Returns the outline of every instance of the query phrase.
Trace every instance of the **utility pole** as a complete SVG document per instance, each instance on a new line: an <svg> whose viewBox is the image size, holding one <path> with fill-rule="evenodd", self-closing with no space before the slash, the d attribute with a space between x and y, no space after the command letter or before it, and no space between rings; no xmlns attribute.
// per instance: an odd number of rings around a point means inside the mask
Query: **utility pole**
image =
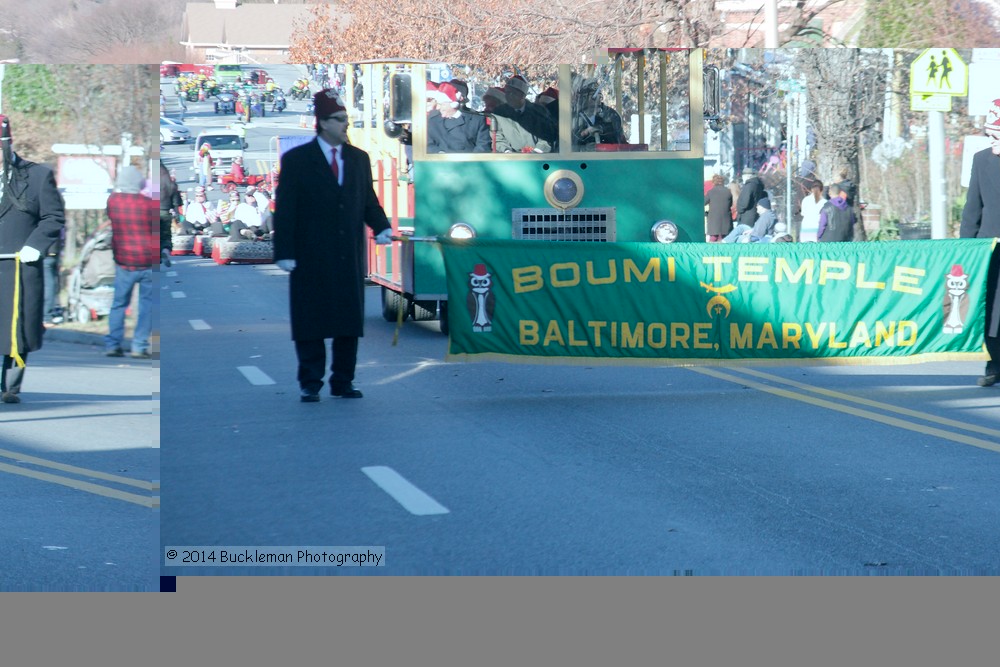
<svg viewBox="0 0 1000 667"><path fill-rule="evenodd" d="M944 148L945 144L944 113L940 111L928 111L928 149L930 188L931 239L946 239L947 225L946 184Z"/></svg>
<svg viewBox="0 0 1000 667"><path fill-rule="evenodd" d="M777 0L765 0L765 48L779 48L778 37L778 19Z"/></svg>

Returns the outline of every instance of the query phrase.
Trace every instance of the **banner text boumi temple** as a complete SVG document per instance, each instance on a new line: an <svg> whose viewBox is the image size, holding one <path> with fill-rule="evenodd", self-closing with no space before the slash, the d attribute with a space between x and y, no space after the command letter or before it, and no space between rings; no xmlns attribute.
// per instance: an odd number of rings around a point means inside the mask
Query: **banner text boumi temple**
<svg viewBox="0 0 1000 667"><path fill-rule="evenodd" d="M964 239L884 243L802 244L597 244L509 241L442 241L449 291L449 359L571 363L626 363L676 365L794 361L798 363L896 363L949 359L982 360L986 272L995 243L991 240Z"/></svg>

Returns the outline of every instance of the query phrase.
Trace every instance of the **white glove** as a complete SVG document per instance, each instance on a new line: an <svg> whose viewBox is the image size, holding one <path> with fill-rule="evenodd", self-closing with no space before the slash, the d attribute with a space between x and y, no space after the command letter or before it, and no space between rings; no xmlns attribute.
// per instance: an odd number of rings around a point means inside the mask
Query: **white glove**
<svg viewBox="0 0 1000 667"><path fill-rule="evenodd" d="M161 262L164 266L169 268L172 264L170 259L171 255L170 251L165 248L161 250Z"/></svg>
<svg viewBox="0 0 1000 667"><path fill-rule="evenodd" d="M277 260L276 263L281 269L287 272L293 271L296 267L296 261L293 259L284 259L282 260Z"/></svg>
<svg viewBox="0 0 1000 667"><path fill-rule="evenodd" d="M24 246L19 253L20 261L28 263L37 261L41 256L40 251L29 246Z"/></svg>
<svg viewBox="0 0 1000 667"><path fill-rule="evenodd" d="M386 245L392 243L392 232L391 228L387 228L375 236L375 240L376 244L382 245Z"/></svg>

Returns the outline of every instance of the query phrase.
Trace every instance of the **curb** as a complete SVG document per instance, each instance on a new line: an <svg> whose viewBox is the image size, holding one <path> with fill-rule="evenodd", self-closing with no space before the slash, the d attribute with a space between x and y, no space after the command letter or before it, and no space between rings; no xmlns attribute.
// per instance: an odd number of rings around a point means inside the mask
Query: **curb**
<svg viewBox="0 0 1000 667"><path fill-rule="evenodd" d="M51 341L71 343L103 347L104 343L102 334L96 334L53 327L44 331L43 341Z"/></svg>

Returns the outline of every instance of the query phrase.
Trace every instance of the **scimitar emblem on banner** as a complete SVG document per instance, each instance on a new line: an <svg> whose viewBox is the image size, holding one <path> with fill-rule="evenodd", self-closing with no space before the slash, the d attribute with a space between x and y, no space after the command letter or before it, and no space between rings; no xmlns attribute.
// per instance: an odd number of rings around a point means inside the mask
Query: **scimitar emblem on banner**
<svg viewBox="0 0 1000 667"><path fill-rule="evenodd" d="M712 297L709 301L706 308L709 315L716 315L724 311L724 316L728 317L731 310L731 305L728 299L722 295L736 290L737 286L730 284L717 287L713 285L702 282L699 284L708 291L716 293L716 296Z"/></svg>

